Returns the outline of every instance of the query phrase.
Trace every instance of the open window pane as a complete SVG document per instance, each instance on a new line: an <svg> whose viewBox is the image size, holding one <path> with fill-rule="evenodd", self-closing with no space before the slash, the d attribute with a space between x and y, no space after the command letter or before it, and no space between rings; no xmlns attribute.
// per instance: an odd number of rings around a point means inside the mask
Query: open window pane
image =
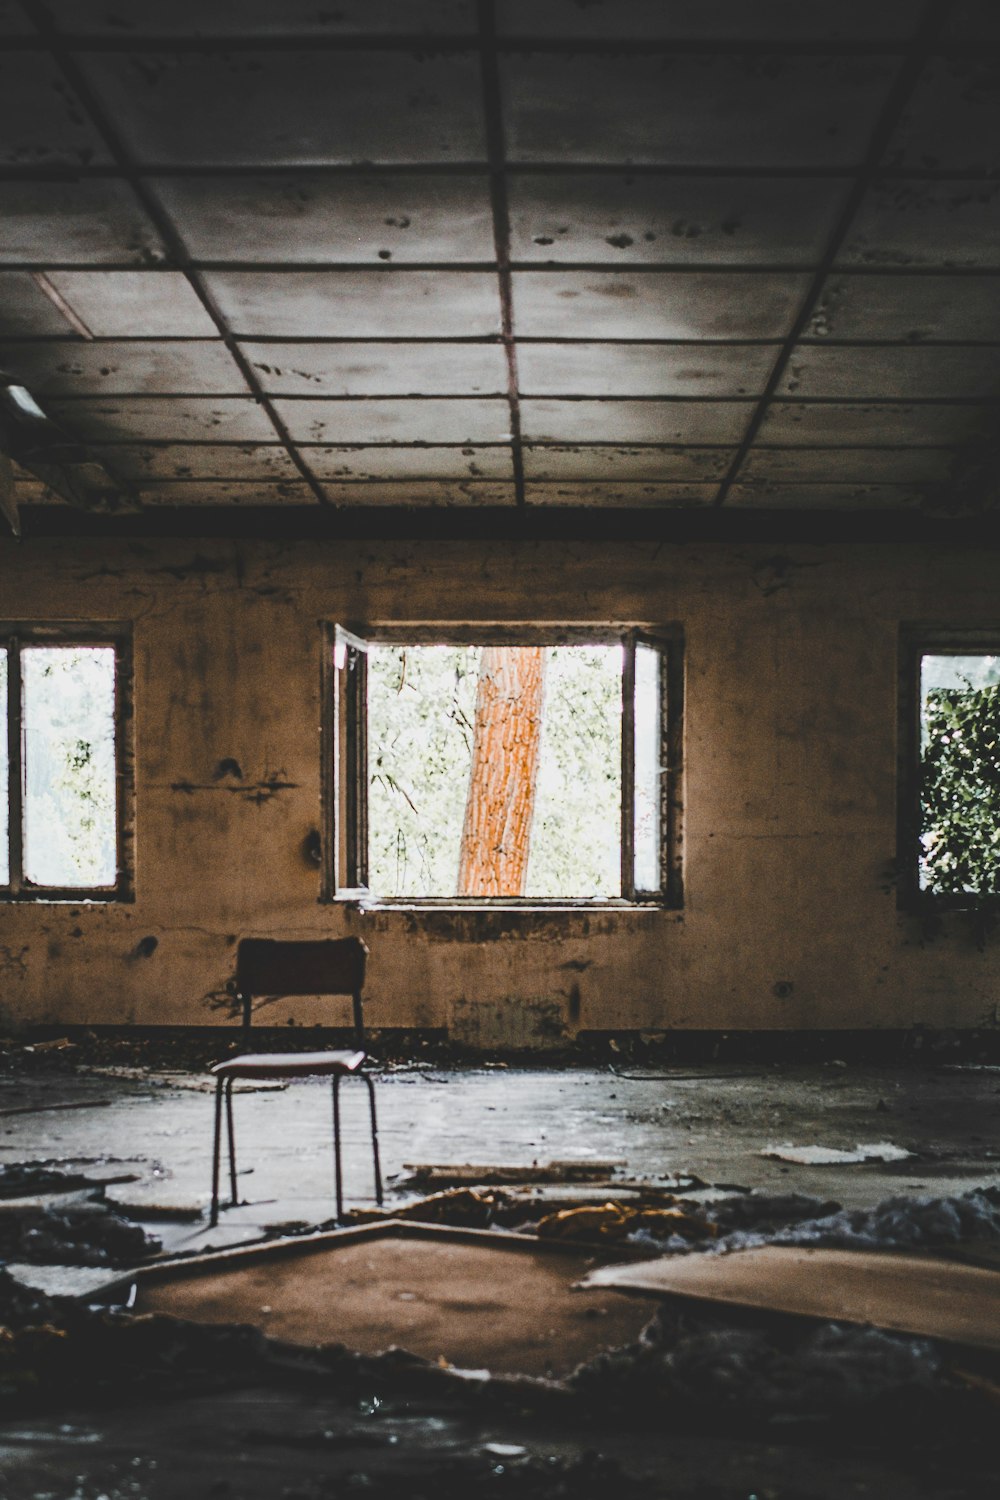
<svg viewBox="0 0 1000 1500"><path fill-rule="evenodd" d="M634 884L637 891L654 892L660 888L661 810L661 782L664 748L661 727L662 722L660 652L640 642L635 647L634 735Z"/></svg>
<svg viewBox="0 0 1000 1500"><path fill-rule="evenodd" d="M25 646L22 651L24 773L24 875L33 885L57 888L107 888L116 883L115 652L112 646Z"/></svg>
<svg viewBox="0 0 1000 1500"><path fill-rule="evenodd" d="M920 828L919 889L938 895L1000 895L1000 654L978 653L924 653L920 665Z"/></svg>
<svg viewBox="0 0 1000 1500"><path fill-rule="evenodd" d="M8 711L8 651L0 648L0 884L5 884L10 880L9 839L9 790Z"/></svg>
<svg viewBox="0 0 1000 1500"><path fill-rule="evenodd" d="M588 899L620 896L622 648L618 645L502 646L370 644L368 655L368 881L375 895L414 898L510 897Z"/></svg>

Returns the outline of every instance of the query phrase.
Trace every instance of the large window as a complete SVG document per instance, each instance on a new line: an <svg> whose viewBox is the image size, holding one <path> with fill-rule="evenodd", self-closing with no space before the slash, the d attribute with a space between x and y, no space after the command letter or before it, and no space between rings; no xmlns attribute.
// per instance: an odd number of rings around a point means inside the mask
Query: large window
<svg viewBox="0 0 1000 1500"><path fill-rule="evenodd" d="M326 643L325 692L329 711L324 755L328 808L327 893L403 902L680 902L680 807L682 668L680 632L669 629L378 630L369 632L333 627Z"/></svg>
<svg viewBox="0 0 1000 1500"><path fill-rule="evenodd" d="M903 742L910 763L904 767L902 820L904 884L911 896L941 906L975 906L1000 900L1000 635L992 642L954 632L913 638L906 654L904 692L905 720Z"/></svg>
<svg viewBox="0 0 1000 1500"><path fill-rule="evenodd" d="M122 899L130 895L124 822L126 641L109 628L0 626L0 710L5 726L0 745L0 895L1 899L97 900Z"/></svg>

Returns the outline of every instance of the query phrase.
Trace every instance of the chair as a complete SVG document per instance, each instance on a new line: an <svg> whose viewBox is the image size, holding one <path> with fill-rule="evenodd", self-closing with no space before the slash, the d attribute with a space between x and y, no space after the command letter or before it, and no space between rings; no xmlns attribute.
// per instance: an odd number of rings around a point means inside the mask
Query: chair
<svg viewBox="0 0 1000 1500"><path fill-rule="evenodd" d="M238 944L235 983L236 995L242 1003L244 1038L249 1037L254 997L300 995L352 995L355 1049L307 1052L245 1053L216 1064L211 1070L217 1081L215 1097L211 1226L218 1224L222 1109L225 1102L228 1138L231 1206L237 1203L236 1167L232 1091L236 1079L269 1080L329 1076L332 1081L333 1133L337 1220L343 1220L343 1187L340 1129L339 1085L342 1078L353 1075L364 1078L369 1094L376 1200L380 1206L383 1200L374 1091L371 1077L359 1071L367 1057L363 1016L362 993L368 949L359 938L334 940L288 941L245 939Z"/></svg>

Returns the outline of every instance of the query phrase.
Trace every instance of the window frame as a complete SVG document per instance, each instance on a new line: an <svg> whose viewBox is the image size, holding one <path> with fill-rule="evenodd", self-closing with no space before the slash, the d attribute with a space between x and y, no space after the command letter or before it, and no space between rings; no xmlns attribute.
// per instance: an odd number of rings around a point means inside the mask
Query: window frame
<svg viewBox="0 0 1000 1500"><path fill-rule="evenodd" d="M0 903L36 903L103 904L134 902L134 767L132 686L133 682L131 627L117 622L95 621L33 622L0 620L0 648L7 651L8 666L6 732L8 752L8 785L6 789L8 812L9 881L0 885ZM114 713L116 878L113 886L99 887L80 886L62 887L32 884L23 874L24 842L24 738L21 649L38 645L74 647L113 647L115 654L115 698Z"/></svg>
<svg viewBox="0 0 1000 1500"><path fill-rule="evenodd" d="M322 622L321 792L323 805L323 854L320 899L328 902L353 901L381 908L461 908L582 909L651 907L679 909L683 906L683 852L684 636L681 624L513 625L394 624L365 626ZM369 889L366 876L368 836L367 650L370 645L435 645L510 646L623 645L622 694L621 896L604 898L566 897L383 896ZM663 752L659 815L660 888L650 892L634 886L634 722L635 646L648 645L659 653L660 718Z"/></svg>
<svg viewBox="0 0 1000 1500"><path fill-rule="evenodd" d="M920 888L921 775L921 664L925 655L1000 655L1000 628L986 629L908 625L901 626L899 660L899 704L897 773L897 905L900 910L926 913L932 911L979 911L1000 906L1000 895L982 895L972 892L940 893Z"/></svg>

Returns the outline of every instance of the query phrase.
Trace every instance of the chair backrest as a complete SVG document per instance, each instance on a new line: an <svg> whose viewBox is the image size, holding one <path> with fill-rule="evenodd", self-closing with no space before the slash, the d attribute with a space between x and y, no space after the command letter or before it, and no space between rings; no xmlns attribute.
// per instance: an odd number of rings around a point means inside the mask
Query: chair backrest
<svg viewBox="0 0 1000 1500"><path fill-rule="evenodd" d="M355 1039L364 1044L362 993L368 949L358 937L335 940L292 940L242 939L237 948L236 991L243 1004L244 1029L250 1029L253 997L262 996L323 995L352 995Z"/></svg>

